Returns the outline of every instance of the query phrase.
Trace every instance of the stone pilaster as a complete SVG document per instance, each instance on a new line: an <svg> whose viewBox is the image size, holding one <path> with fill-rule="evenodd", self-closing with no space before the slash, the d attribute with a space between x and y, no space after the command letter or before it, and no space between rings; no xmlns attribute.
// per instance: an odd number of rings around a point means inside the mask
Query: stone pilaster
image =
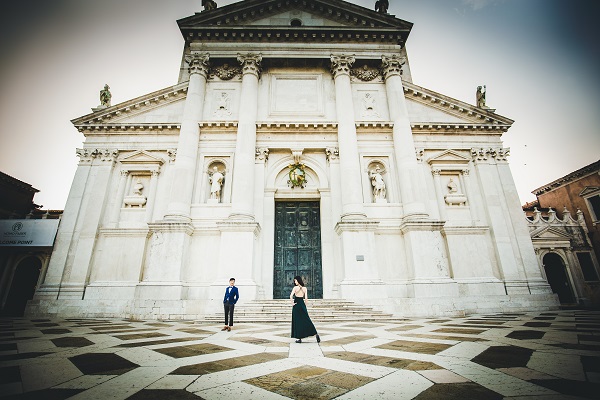
<svg viewBox="0 0 600 400"><path fill-rule="evenodd" d="M406 62L403 58L395 54L390 56L382 55L382 70L385 81L390 118L393 122L393 142L399 180L401 198L405 216L410 219L421 219L427 217L423 197L424 189L419 181L418 164L415 155L416 150L413 139L403 87L401 75L402 71L402 65Z"/></svg>
<svg viewBox="0 0 600 400"><path fill-rule="evenodd" d="M149 190L148 201L146 207L146 222L152 222L153 218L154 207L156 200L156 196L158 184L158 179L159 171L154 169L151 173L150 189Z"/></svg>
<svg viewBox="0 0 600 400"><path fill-rule="evenodd" d="M336 99L336 110L338 125L338 140L341 175L342 209L342 220L349 219L366 218L363 208L362 187L359 155L358 148L350 74L351 67L355 61L354 56L344 55L331 55L331 71L334 79Z"/></svg>
<svg viewBox="0 0 600 400"><path fill-rule="evenodd" d="M95 149L95 154L85 187L79 208L68 208L79 212L74 228L72 239L68 249L68 254L60 286L59 298L82 299L84 295L92 260L93 251L96 241L101 219L107 204L108 189L112 172L118 153L116 149Z"/></svg>
<svg viewBox="0 0 600 400"><path fill-rule="evenodd" d="M173 176L170 199L164 220L190 221L190 209L192 198L198 153L199 133L198 123L202 119L207 77L209 68L209 56L205 53L193 53L185 59L189 65L190 79L182 119Z"/></svg>
<svg viewBox="0 0 600 400"><path fill-rule="evenodd" d="M434 182L436 195L436 202L438 205L439 212L441 221L445 221L447 219L446 210L444 199L444 192L442 187L441 178L441 171L438 167L432 170Z"/></svg>
<svg viewBox="0 0 600 400"><path fill-rule="evenodd" d="M76 153L80 160L71 187L56 237L51 259L42 283L35 293L34 298L57 299L62 278L75 231L75 226L77 222L80 207L81 207L85 190L91 169L92 160L96 157L95 151L88 149L76 149Z"/></svg>

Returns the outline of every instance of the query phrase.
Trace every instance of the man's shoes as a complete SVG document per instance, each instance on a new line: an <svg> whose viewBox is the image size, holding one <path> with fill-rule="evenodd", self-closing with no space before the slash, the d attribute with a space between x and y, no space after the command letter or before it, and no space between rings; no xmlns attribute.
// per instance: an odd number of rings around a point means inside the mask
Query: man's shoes
<svg viewBox="0 0 600 400"><path fill-rule="evenodd" d="M299 339L294 342L298 343L302 343L302 341L303 340Z"/></svg>
<svg viewBox="0 0 600 400"><path fill-rule="evenodd" d="M231 326L229 326L228 328L227 326L227 331L231 331Z"/></svg>
<svg viewBox="0 0 600 400"><path fill-rule="evenodd" d="M317 343L320 343L321 339L320 341L320 337L317 333L316 338Z"/></svg>
<svg viewBox="0 0 600 400"><path fill-rule="evenodd" d="M225 327L221 329L221 331L225 331L229 329L228 328L226 325Z"/></svg>

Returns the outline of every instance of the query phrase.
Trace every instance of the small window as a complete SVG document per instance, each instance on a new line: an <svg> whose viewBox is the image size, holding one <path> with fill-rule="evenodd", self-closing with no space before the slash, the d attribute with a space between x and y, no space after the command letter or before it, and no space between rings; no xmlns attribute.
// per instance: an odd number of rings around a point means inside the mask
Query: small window
<svg viewBox="0 0 600 400"><path fill-rule="evenodd" d="M302 21L299 19L292 19L290 23L292 25L290 26L297 27L302 26Z"/></svg>
<svg viewBox="0 0 600 400"><path fill-rule="evenodd" d="M598 281L598 276L597 272L594 267L590 252L577 252L576 254L581 268L584 276L584 281Z"/></svg>

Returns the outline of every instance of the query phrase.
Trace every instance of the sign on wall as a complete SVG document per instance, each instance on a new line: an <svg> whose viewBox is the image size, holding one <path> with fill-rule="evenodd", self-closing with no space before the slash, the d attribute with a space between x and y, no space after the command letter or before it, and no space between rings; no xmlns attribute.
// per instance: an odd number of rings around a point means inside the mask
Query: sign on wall
<svg viewBox="0 0 600 400"><path fill-rule="evenodd" d="M38 220L24 219L13 219L11 220L0 220L0 246L6 247L11 246L21 247L22 246L38 246L49 247L53 246L59 223L59 219L42 219Z"/></svg>

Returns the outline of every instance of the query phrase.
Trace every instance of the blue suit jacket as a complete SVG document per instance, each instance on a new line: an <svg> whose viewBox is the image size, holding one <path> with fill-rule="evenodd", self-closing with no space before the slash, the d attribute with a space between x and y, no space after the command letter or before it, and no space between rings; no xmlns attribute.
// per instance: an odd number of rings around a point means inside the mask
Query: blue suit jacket
<svg viewBox="0 0 600 400"><path fill-rule="evenodd" d="M231 286L231 291L228 296L228 293L229 285L225 291L225 293L223 303L227 303L229 299L229 304L236 304L239 298L239 293L238 288L234 286L232 288Z"/></svg>

